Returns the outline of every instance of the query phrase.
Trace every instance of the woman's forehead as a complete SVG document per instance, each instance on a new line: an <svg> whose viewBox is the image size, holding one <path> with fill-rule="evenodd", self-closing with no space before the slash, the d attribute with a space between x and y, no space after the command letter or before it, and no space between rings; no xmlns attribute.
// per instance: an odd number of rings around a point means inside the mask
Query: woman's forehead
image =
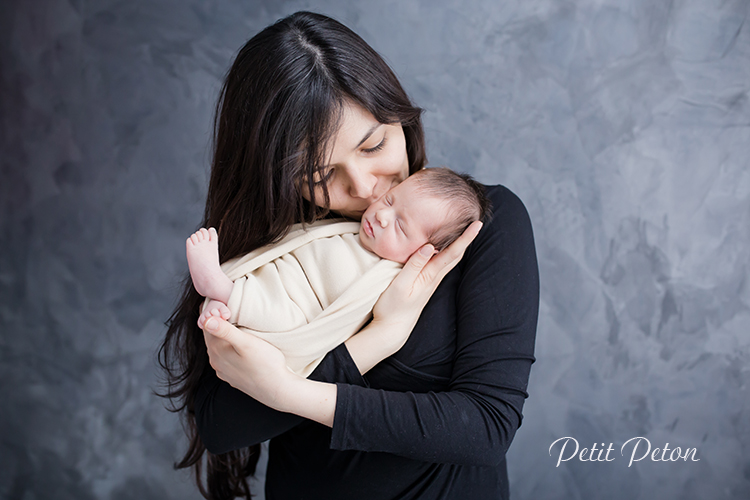
<svg viewBox="0 0 750 500"><path fill-rule="evenodd" d="M345 143L344 145L349 147L356 148L370 136L382 124L376 120L374 116L366 110L357 104L346 101L342 106L338 122L338 128L336 134L336 140Z"/></svg>
<svg viewBox="0 0 750 500"><path fill-rule="evenodd" d="M369 140L382 140L382 128L392 126L380 122L368 111L356 103L345 101L342 106L338 120L338 127L331 140L328 152L328 164L337 163L354 152Z"/></svg>

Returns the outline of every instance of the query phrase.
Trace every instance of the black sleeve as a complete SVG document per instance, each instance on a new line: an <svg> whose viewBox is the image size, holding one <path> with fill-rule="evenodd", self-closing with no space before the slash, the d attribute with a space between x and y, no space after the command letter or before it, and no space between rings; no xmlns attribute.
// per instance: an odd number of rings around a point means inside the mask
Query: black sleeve
<svg viewBox="0 0 750 500"><path fill-rule="evenodd" d="M200 383L196 397L195 410L196 422L201 439L210 453L219 454L253 445L274 437L292 428L305 419L293 414L276 411L262 404L218 378L213 369L209 366ZM352 385L364 385L364 381L344 344L342 344L328 354L308 378L318 381L329 382L340 382Z"/></svg>
<svg viewBox="0 0 750 500"><path fill-rule="evenodd" d="M331 442L332 449L386 452L422 461L475 465L495 465L502 461L520 423L533 354L539 303L539 278L531 224L522 202L506 188L494 187L488 193L493 202L493 220L485 225L458 266L461 276L456 296L456 353L450 383L446 391L422 393L384 391L351 384L339 384Z"/></svg>

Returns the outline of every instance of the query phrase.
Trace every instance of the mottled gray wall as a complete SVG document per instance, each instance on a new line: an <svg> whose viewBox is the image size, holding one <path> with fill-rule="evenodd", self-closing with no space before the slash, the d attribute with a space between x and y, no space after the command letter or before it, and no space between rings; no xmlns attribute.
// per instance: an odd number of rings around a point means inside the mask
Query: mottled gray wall
<svg viewBox="0 0 750 500"><path fill-rule="evenodd" d="M6 0L0 8L1 155L0 348L0 497L12 499L59 499L198 498L187 474L170 468L186 445L178 421L150 391L158 386L154 355L185 267L183 240L199 221L206 185L211 110L221 78L236 50L249 36L278 17L305 8L331 14L351 26L388 59L417 103L423 106L432 162L471 172L483 182L506 184L523 198L534 222L542 283L537 353L523 425L508 456L515 499L750 498L750 283L750 30L747 0L662 1L658 0L500 1L277 2ZM638 462L629 468L618 447L635 435L647 437L655 447L697 447L699 462ZM606 463L572 460L555 467L558 450L549 455L550 443L563 436L575 437L583 446L613 442L616 460Z"/></svg>

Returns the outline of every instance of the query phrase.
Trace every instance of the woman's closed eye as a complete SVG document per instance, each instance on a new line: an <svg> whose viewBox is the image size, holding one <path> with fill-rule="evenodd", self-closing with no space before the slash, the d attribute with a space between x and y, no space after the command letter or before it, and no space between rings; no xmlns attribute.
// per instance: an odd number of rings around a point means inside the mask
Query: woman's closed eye
<svg viewBox="0 0 750 500"><path fill-rule="evenodd" d="M366 148L362 149L362 152L367 153L373 153L381 150L384 148L386 141L386 136L384 135L382 141L381 139L380 143L375 146L370 148Z"/></svg>
<svg viewBox="0 0 750 500"><path fill-rule="evenodd" d="M316 171L313 176L313 181L316 186L327 183L332 177L335 169L331 167L326 167Z"/></svg>

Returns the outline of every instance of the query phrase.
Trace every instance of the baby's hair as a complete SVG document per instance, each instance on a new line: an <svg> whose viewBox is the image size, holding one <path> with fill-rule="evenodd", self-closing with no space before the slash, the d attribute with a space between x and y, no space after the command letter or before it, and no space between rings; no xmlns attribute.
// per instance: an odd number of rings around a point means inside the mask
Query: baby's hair
<svg viewBox="0 0 750 500"><path fill-rule="evenodd" d="M425 168L410 176L418 181L418 190L428 195L442 199L447 207L449 214L443 224L437 227L428 240L437 251L441 251L457 239L471 223L478 220L485 221L490 218L491 203L485 192L485 187L473 179L470 175L455 172L447 168Z"/></svg>

